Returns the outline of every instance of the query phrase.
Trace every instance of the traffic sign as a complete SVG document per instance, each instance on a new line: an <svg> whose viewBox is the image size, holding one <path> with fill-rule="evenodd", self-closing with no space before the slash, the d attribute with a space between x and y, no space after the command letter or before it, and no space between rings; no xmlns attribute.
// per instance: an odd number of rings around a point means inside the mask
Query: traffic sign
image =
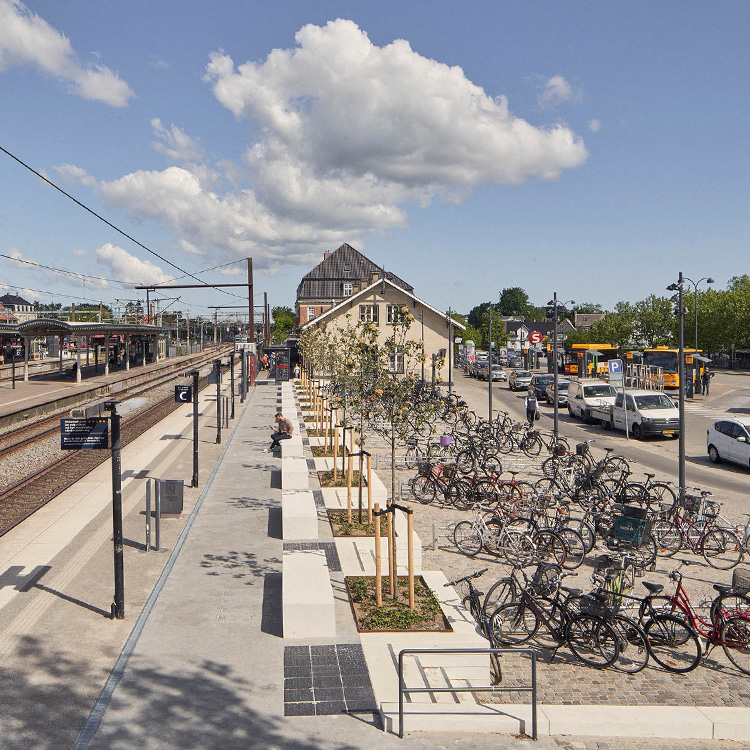
<svg viewBox="0 0 750 750"><path fill-rule="evenodd" d="M536 331L530 331L528 335L528 340L533 344L538 344L542 342L543 336L540 332Z"/></svg>
<svg viewBox="0 0 750 750"><path fill-rule="evenodd" d="M174 398L176 403L192 403L192 386L188 385L175 385L175 394Z"/></svg>
<svg viewBox="0 0 750 750"><path fill-rule="evenodd" d="M609 360L607 364L610 375L615 374L621 374L623 371L623 362L619 358L614 360Z"/></svg>

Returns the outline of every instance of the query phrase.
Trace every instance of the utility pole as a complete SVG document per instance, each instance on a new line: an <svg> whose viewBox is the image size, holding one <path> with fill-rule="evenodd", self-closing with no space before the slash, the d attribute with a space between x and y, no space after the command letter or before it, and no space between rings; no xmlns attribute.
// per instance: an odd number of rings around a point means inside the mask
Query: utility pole
<svg viewBox="0 0 750 750"><path fill-rule="evenodd" d="M253 273L252 258L247 258L248 288L248 301L249 323L249 335L248 342L256 344L254 313L254 307L253 303L254 299Z"/></svg>

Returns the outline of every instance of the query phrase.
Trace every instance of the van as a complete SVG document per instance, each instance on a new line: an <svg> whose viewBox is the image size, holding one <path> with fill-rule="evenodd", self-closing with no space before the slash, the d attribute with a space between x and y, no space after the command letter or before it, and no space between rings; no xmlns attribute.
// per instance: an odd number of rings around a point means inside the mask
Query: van
<svg viewBox="0 0 750 750"><path fill-rule="evenodd" d="M607 407L614 403L617 393L616 388L604 380L592 379L571 380L568 389L568 411L570 416L579 418L586 422L592 422L592 409Z"/></svg>
<svg viewBox="0 0 750 750"><path fill-rule="evenodd" d="M649 390L632 390L624 394L619 392L611 409L610 426L625 431L627 422L627 428L634 438L639 439L652 435L678 437L680 430L679 410L670 397L664 392Z"/></svg>

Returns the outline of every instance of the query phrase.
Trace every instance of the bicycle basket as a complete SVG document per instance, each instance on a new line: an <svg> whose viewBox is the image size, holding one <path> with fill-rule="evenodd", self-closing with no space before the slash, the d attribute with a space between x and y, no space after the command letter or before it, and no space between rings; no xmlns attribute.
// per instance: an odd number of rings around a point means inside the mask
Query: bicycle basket
<svg viewBox="0 0 750 750"><path fill-rule="evenodd" d="M421 460L417 462L417 468L419 476L429 476L431 472L431 463L428 461Z"/></svg>
<svg viewBox="0 0 750 750"><path fill-rule="evenodd" d="M603 602L589 595L585 595L580 598L580 611L583 613L593 615L599 617L606 617L612 610Z"/></svg>
<svg viewBox="0 0 750 750"><path fill-rule="evenodd" d="M746 595L750 592L750 570L746 568L737 568L733 571L732 588L735 593Z"/></svg>
<svg viewBox="0 0 750 750"><path fill-rule="evenodd" d="M612 533L615 540L626 542L635 545L640 545L646 523L645 519L636 518L625 516L613 516L613 522Z"/></svg>
<svg viewBox="0 0 750 750"><path fill-rule="evenodd" d="M687 495L682 501L681 505L688 513L692 513L696 514L700 512L701 498L696 496Z"/></svg>
<svg viewBox="0 0 750 750"><path fill-rule="evenodd" d="M446 447L450 446L453 440L452 436L450 435L444 434L440 436L440 444L442 447Z"/></svg>
<svg viewBox="0 0 750 750"><path fill-rule="evenodd" d="M632 518L641 519L645 519L647 516L648 509L642 506L627 504L622 505L622 514L627 517Z"/></svg>
<svg viewBox="0 0 750 750"><path fill-rule="evenodd" d="M589 451L589 447L588 443L582 443L576 444L576 455L581 456L586 455Z"/></svg>
<svg viewBox="0 0 750 750"><path fill-rule="evenodd" d="M455 475L456 468L456 464L443 464L442 469L442 473L445 478L450 479Z"/></svg>
<svg viewBox="0 0 750 750"><path fill-rule="evenodd" d="M563 444L559 444L554 447L553 451L553 455L560 458L566 456L567 452L566 446L562 445Z"/></svg>
<svg viewBox="0 0 750 750"><path fill-rule="evenodd" d="M716 518L719 514L720 506L721 504L715 501L708 500L704 500L703 509L703 514L708 518Z"/></svg>

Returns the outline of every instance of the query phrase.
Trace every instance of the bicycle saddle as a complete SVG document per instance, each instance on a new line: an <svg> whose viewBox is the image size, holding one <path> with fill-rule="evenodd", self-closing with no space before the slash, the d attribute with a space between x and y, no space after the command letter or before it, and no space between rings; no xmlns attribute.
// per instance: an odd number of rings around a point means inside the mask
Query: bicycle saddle
<svg viewBox="0 0 750 750"><path fill-rule="evenodd" d="M582 594L582 590L577 588L571 588L563 586L560 586L560 590L561 590L572 596L578 596Z"/></svg>
<svg viewBox="0 0 750 750"><path fill-rule="evenodd" d="M644 473L644 474L647 478L651 479L655 477L655 474L651 473Z"/></svg>
<svg viewBox="0 0 750 750"><path fill-rule="evenodd" d="M728 585L720 584L714 584L713 587L720 595L726 595L730 594L735 593L732 586Z"/></svg>
<svg viewBox="0 0 750 750"><path fill-rule="evenodd" d="M648 582L643 582L643 584L651 594L657 594L661 592L664 588L663 584L656 584Z"/></svg>

